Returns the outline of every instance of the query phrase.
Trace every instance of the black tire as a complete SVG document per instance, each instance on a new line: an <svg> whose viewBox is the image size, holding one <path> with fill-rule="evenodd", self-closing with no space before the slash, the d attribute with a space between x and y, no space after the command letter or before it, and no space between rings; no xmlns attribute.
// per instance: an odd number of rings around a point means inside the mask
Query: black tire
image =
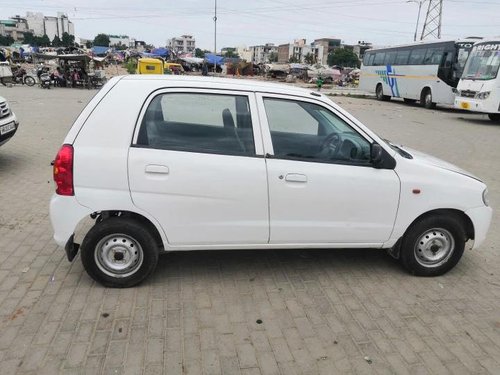
<svg viewBox="0 0 500 375"><path fill-rule="evenodd" d="M31 87L35 85L36 82L34 78L30 76L26 76L24 80L24 82L27 86Z"/></svg>
<svg viewBox="0 0 500 375"><path fill-rule="evenodd" d="M417 101L414 99L405 98L403 99L405 103L409 104L413 104Z"/></svg>
<svg viewBox="0 0 500 375"><path fill-rule="evenodd" d="M433 109L436 107L436 103L434 102L433 101L432 93L431 89L427 88L423 90L421 94L421 98L420 102L423 107L427 109Z"/></svg>
<svg viewBox="0 0 500 375"><path fill-rule="evenodd" d="M383 94L383 88L382 84L379 83L376 87L376 96L377 100L384 101L388 101L392 98L391 97Z"/></svg>
<svg viewBox="0 0 500 375"><path fill-rule="evenodd" d="M106 287L126 288L139 284L153 272L158 262L159 250L154 237L146 227L138 221L131 218L113 217L101 222L97 222L86 235L81 246L81 256L83 265L89 276Z"/></svg>
<svg viewBox="0 0 500 375"><path fill-rule="evenodd" d="M437 215L424 218L414 224L408 229L403 238L400 257L403 266L411 273L418 276L438 276L447 272L455 266L461 258L465 247L466 237L463 223L457 217L451 216Z"/></svg>
<svg viewBox="0 0 500 375"><path fill-rule="evenodd" d="M500 123L500 114L488 114L488 116L491 121Z"/></svg>

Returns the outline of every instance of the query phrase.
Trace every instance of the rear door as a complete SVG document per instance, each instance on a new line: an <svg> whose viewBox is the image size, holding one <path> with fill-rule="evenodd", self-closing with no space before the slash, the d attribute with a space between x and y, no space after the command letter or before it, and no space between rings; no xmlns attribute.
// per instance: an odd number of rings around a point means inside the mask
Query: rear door
<svg viewBox="0 0 500 375"><path fill-rule="evenodd" d="M132 199L135 205L155 217L161 224L171 245L180 246L231 244L260 244L269 242L269 230L267 183L266 169L254 94L237 92L195 89L168 89L152 95L146 103L140 117L133 144L129 153L129 180Z"/></svg>

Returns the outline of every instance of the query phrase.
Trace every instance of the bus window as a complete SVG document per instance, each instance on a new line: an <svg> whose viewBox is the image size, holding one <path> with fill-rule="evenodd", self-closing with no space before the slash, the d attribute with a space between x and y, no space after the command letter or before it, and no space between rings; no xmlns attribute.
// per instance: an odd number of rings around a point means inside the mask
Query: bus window
<svg viewBox="0 0 500 375"><path fill-rule="evenodd" d="M429 65L438 65L441 63L444 51L444 47L432 47L428 49L424 59L424 64Z"/></svg>
<svg viewBox="0 0 500 375"><path fill-rule="evenodd" d="M373 64L374 65L379 66L377 65L382 65L384 64L385 56L385 52L379 52L375 54L375 56Z"/></svg>
<svg viewBox="0 0 500 375"><path fill-rule="evenodd" d="M368 64L366 64L370 66L373 65L375 56L375 53L370 53L369 56Z"/></svg>
<svg viewBox="0 0 500 375"><path fill-rule="evenodd" d="M407 65L408 63L408 59L410 54L410 50L404 50L402 51L398 51L397 53L395 65Z"/></svg>
<svg viewBox="0 0 500 375"><path fill-rule="evenodd" d="M363 65L368 66L369 64L368 62L371 54L367 53L366 53L363 59Z"/></svg>
<svg viewBox="0 0 500 375"><path fill-rule="evenodd" d="M394 65L396 60L396 56L397 52L396 51L386 52L385 63L385 65Z"/></svg>
<svg viewBox="0 0 500 375"><path fill-rule="evenodd" d="M416 49L412 50L409 59L409 65L419 65L423 64L423 61L426 54L427 49L425 48L423 49Z"/></svg>

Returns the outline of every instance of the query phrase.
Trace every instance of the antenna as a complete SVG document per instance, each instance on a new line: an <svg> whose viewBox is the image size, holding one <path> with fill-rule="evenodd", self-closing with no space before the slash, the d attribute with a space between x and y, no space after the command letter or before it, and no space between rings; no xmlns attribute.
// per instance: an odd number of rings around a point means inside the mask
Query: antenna
<svg viewBox="0 0 500 375"><path fill-rule="evenodd" d="M421 39L422 40L428 37L433 37L439 39L441 38L442 14L443 4L443 0L429 0L429 3L425 19L424 26L422 30Z"/></svg>

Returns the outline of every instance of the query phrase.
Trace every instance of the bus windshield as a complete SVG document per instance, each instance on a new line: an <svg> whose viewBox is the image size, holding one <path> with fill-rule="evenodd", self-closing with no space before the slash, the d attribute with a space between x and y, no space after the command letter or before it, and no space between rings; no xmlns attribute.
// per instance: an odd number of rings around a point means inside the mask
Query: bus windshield
<svg viewBox="0 0 500 375"><path fill-rule="evenodd" d="M467 62L462 79L481 80L490 80L496 78L500 67L500 42L496 43L492 43L476 45L473 49Z"/></svg>

